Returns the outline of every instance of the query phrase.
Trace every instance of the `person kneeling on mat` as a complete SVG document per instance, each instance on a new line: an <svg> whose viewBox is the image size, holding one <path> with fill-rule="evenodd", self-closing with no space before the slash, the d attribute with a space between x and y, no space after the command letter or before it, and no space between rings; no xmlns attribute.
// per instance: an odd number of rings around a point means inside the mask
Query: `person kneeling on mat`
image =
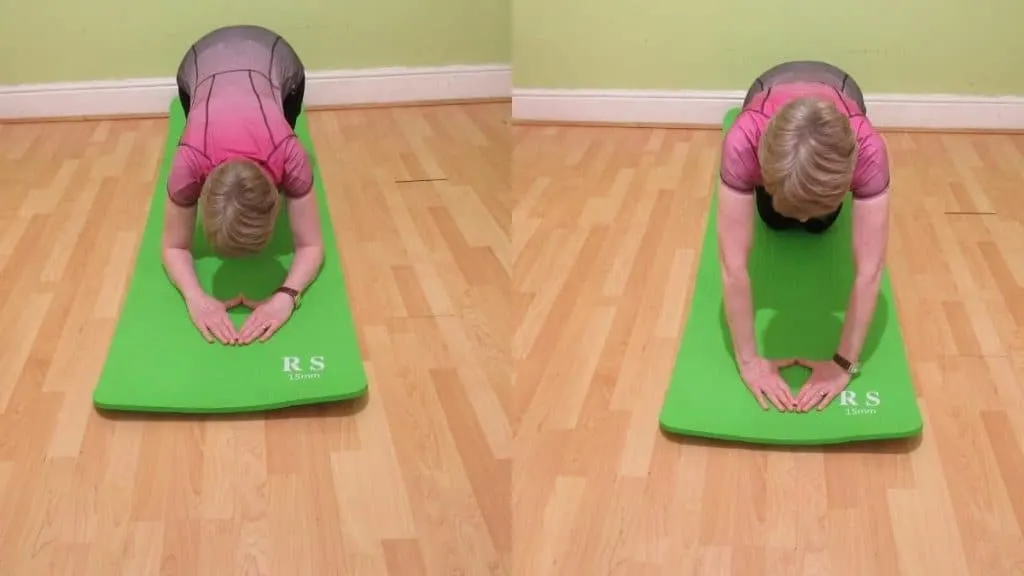
<svg viewBox="0 0 1024 576"><path fill-rule="evenodd" d="M163 261L171 280L183 295L193 323L208 341L218 340L226 344L247 344L258 338L264 342L290 318L302 292L315 277L323 260L323 242L311 163L294 130L302 107L305 82L304 66L287 41L274 32L257 26L230 26L211 31L190 47L178 67L177 78L179 96L187 121L174 157L168 180L168 197L163 236ZM284 195L288 202L287 210L295 247L294 260L283 284L264 302L251 302L242 298L224 303L204 292L197 279L191 250L197 215L213 252L223 258L243 257L259 253L269 244ZM251 307L252 313L239 331L234 327L226 311L239 303Z"/></svg>
<svg viewBox="0 0 1024 576"><path fill-rule="evenodd" d="M721 159L718 234L726 313L740 374L764 410L768 408L765 398L781 411L806 411L827 406L847 385L859 368L858 358L873 316L882 274L888 234L889 202L889 165L885 143L866 117L866 107L859 86L847 73L827 63L800 61L780 64L763 73L748 90L742 109L724 139ZM800 359L770 360L759 356L755 344L751 288L747 265L753 237L753 210L773 230L796 230L822 235L838 219L847 191L852 191L853 251L856 273L839 347L832 360L823 362ZM799 363L813 370L810 378L795 398L778 369Z"/></svg>

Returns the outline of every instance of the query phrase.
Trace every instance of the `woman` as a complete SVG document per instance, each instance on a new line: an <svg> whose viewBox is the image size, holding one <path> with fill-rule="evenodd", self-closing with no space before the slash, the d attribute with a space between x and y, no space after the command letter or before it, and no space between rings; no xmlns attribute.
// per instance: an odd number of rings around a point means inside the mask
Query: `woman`
<svg viewBox="0 0 1024 576"><path fill-rule="evenodd" d="M163 239L163 262L173 283L183 294L192 321L208 342L216 339L226 344L247 344L258 338L264 342L289 319L303 292L316 275L323 258L323 241L310 161L294 130L302 105L305 82L304 66L287 41L272 31L256 26L229 26L212 31L192 45L179 65L176 84L187 121L174 157L167 184L168 192ZM283 197L287 199L287 212L295 243L294 261L284 283L264 302L250 302L241 298L224 303L204 292L196 277L191 250L197 215L213 252L222 257L242 257L261 252L270 241ZM254 310L240 330L236 330L226 311L239 303Z"/></svg>
<svg viewBox="0 0 1024 576"><path fill-rule="evenodd" d="M883 269L888 233L889 203L889 165L885 143L869 122L861 90L847 73L827 63L800 61L777 65L758 77L748 91L742 110L724 138L720 174L718 232L726 313L741 376L764 410L768 408L765 398L781 411L823 409L840 393L859 370L858 360L875 308ZM747 264L753 236L753 211L771 229L801 231L814 235L825 233L838 217L847 192L852 192L853 250L856 274L839 347L831 361L769 360L759 356L754 339L752 299ZM811 377L795 398L777 370L798 363L813 369Z"/></svg>

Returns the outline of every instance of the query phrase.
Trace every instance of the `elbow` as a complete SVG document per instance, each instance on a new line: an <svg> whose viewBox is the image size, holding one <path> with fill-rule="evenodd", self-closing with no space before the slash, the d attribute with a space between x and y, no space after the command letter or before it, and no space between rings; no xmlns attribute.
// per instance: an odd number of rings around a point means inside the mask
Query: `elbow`
<svg viewBox="0 0 1024 576"><path fill-rule="evenodd" d="M723 262L721 268L723 286L727 290L731 287L742 285L749 281L749 275L746 266L737 263Z"/></svg>
<svg viewBox="0 0 1024 576"><path fill-rule="evenodd" d="M169 267L172 260L176 251L176 249L164 243L161 247L161 259L163 264L165 268Z"/></svg>
<svg viewBox="0 0 1024 576"><path fill-rule="evenodd" d="M884 266L882 262L880 262L858 267L855 282L859 285L866 287L873 287L879 285L883 276Z"/></svg>
<svg viewBox="0 0 1024 576"><path fill-rule="evenodd" d="M179 256L182 251L182 249L167 245L163 245L161 249L161 260L165 270L169 275L176 267L176 262L180 260Z"/></svg>

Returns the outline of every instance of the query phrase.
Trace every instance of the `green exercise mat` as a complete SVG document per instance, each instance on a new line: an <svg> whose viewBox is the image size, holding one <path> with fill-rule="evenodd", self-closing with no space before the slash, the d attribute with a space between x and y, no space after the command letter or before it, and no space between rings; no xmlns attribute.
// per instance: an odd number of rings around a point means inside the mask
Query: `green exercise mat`
<svg viewBox="0 0 1024 576"><path fill-rule="evenodd" d="M862 373L851 381L844 396L836 398L825 410L802 413L780 413L773 406L764 412L742 381L735 366L730 335L724 311L716 228L717 194L712 198L693 295L674 370L659 419L663 429L669 433L751 443L783 445L813 445L908 437L919 434L923 426L911 378L887 272L883 278L876 312L862 355ZM854 271L851 252L851 206L846 205L833 228L820 236L794 231L774 232L757 219L749 268L754 299L756 334L761 354L769 358L799 357L822 360L830 359L838 344ZM787 368L782 373L795 392L810 374L804 367ZM739 110L732 110L725 116L725 130L731 125Z"/></svg>
<svg viewBox="0 0 1024 576"><path fill-rule="evenodd" d="M165 186L173 152L184 126L184 115L177 100L171 103L169 129L162 162L134 270L109 352L93 397L95 405L101 409L156 412L219 413L267 410L298 405L346 400L361 396L368 388L332 226L304 115L299 119L297 133L313 159L316 193L320 202L325 246L325 263L290 320L268 342L234 346L206 342L189 319L183 300L165 273L161 260L161 239L166 197ZM271 244L262 255L239 260L222 260L213 256L198 226L193 250L198 277L207 292L224 300L241 292L254 299L266 298L283 282L294 251L286 210L282 210ZM230 314L239 328L250 311L239 307Z"/></svg>

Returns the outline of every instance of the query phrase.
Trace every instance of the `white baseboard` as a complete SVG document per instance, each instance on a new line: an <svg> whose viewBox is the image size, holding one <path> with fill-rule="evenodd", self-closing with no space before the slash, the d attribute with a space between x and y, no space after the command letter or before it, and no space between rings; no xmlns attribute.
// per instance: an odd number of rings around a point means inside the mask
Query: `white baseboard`
<svg viewBox="0 0 1024 576"><path fill-rule="evenodd" d="M511 94L511 66L502 64L408 68L386 68L308 72L305 99L306 106L363 105L414 102L508 98ZM14 119L155 114L166 114L170 102L177 94L175 78L150 78L119 81L103 81L0 86L0 119Z"/></svg>
<svg viewBox="0 0 1024 576"><path fill-rule="evenodd" d="M686 90L677 91L581 90L516 89L512 91L512 118L518 121L547 121L551 122L692 125L719 126L728 109L741 105L746 92ZM868 94L864 98L872 124L880 128L931 129L938 130L1024 130L1024 96L984 96L929 94Z"/></svg>

